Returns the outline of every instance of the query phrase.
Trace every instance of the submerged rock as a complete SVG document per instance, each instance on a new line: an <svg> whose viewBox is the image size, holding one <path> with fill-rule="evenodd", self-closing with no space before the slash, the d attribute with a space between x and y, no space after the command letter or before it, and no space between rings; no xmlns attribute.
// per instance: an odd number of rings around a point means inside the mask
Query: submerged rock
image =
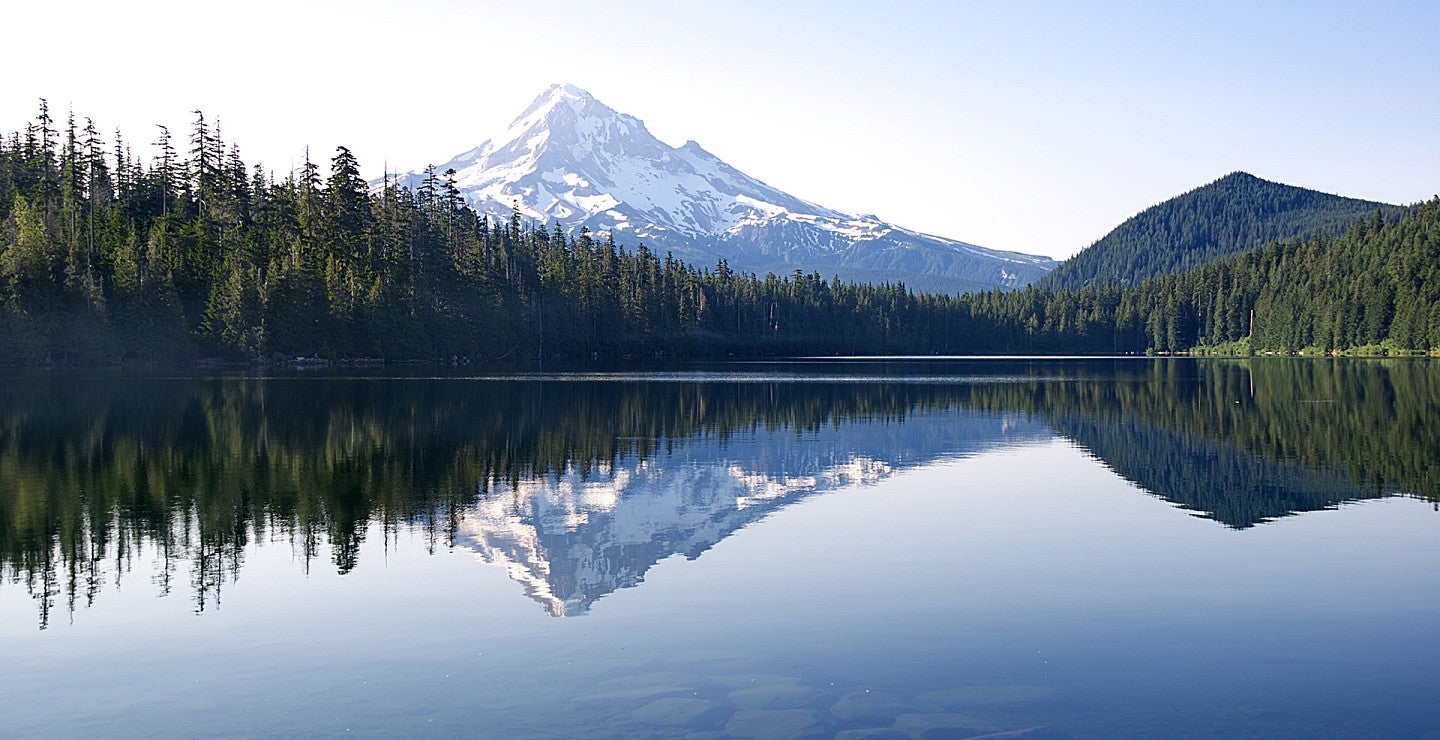
<svg viewBox="0 0 1440 740"><path fill-rule="evenodd" d="M915 740L960 740L996 732L1002 728L970 715L951 713L911 713L902 715L894 722L894 728L904 733Z"/></svg>
<svg viewBox="0 0 1440 740"><path fill-rule="evenodd" d="M653 725L664 726L678 726L709 727L718 724L728 711L726 707L718 702L695 698L673 697L658 699L636 709L631 715L635 720Z"/></svg>
<svg viewBox="0 0 1440 740"><path fill-rule="evenodd" d="M898 696L884 692L870 691L856 691L843 696L830 708L830 713L837 721L848 724L858 724L875 725L889 724L898 716L907 712L912 712L918 707Z"/></svg>
<svg viewBox="0 0 1440 740"><path fill-rule="evenodd" d="M762 709L760 710L741 710L732 715L724 729L726 735L734 738L787 740L798 738L816 738L828 734L816 714L807 710L799 709Z"/></svg>
<svg viewBox="0 0 1440 740"><path fill-rule="evenodd" d="M675 685L671 686L660 685L629 688L615 688L584 695L577 697L577 701L595 703L617 702L621 703L630 702L632 706L636 703L671 696L681 696L695 693L692 687Z"/></svg>
<svg viewBox="0 0 1440 740"><path fill-rule="evenodd" d="M726 697L739 709L791 709L808 707L824 696L822 692L807 686L795 684L777 684L740 689L730 692Z"/></svg>

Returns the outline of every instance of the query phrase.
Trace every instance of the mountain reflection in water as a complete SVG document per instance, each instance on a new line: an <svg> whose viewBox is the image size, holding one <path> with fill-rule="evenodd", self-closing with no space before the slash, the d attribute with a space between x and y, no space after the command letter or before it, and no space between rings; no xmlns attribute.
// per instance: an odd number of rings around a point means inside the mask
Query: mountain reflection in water
<svg viewBox="0 0 1440 740"><path fill-rule="evenodd" d="M1165 360L984 363L926 363L921 374L902 364L846 366L806 366L807 379L716 373L641 381L623 376L530 379L287 377L118 378L57 374L11 376L0 391L0 574L35 597L43 629L59 604L72 611L118 583L136 560L152 560L158 591L188 590L199 612L212 607L243 567L246 547L289 542L308 569L325 547L341 574L354 568L366 533L423 530L432 545L470 549L506 570L550 615L580 615L607 593L638 584L654 564L677 553L692 560L732 533L802 499L961 456L1064 436L1134 484L1191 512L1237 529L1343 502L1399 494L1437 501L1440 430L1428 423L1440 408L1440 371L1423 362L1199 361Z"/></svg>
<svg viewBox="0 0 1440 740"><path fill-rule="evenodd" d="M1015 417L958 411L916 412L899 421L855 419L798 432L786 426L758 429L722 439L702 435L667 443L664 450L647 457L625 456L583 475L572 467L559 475L496 485L489 496L466 514L455 535L455 545L474 549L487 561L503 565L552 616L583 614L594 600L617 589L637 585L652 565L676 553L692 560L734 532L808 496L881 480L909 466L923 465L945 457L982 452L1000 445L1050 438L1044 426Z"/></svg>

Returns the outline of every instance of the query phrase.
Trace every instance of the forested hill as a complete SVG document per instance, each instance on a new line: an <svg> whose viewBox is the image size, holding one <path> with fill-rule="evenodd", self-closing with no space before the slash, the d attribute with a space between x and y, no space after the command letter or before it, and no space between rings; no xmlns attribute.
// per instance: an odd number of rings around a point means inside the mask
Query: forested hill
<svg viewBox="0 0 1440 740"><path fill-rule="evenodd" d="M1179 273L1280 240L1340 235L1360 216L1380 211L1392 215L1399 210L1396 206L1338 196L1267 181L1243 172L1236 172L1140 212L1042 278L1040 286L1055 289L1076 289L1089 286L1136 285L1149 278Z"/></svg>
<svg viewBox="0 0 1440 740"><path fill-rule="evenodd" d="M1108 287L1065 292L1034 288L1008 295L984 294L974 298L986 307L982 313L997 317L997 335L1013 337L1018 350L1052 352L1128 351L1181 352L1198 349L1240 354L1361 350L1367 354L1440 349L1440 197L1388 219L1378 212L1359 220L1341 237L1282 241L1180 274L1155 278L1133 288Z"/></svg>

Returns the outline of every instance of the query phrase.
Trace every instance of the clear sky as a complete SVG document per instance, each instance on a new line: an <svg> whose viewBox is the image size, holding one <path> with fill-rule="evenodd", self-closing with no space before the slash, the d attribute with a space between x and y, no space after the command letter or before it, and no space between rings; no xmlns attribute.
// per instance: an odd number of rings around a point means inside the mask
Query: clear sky
<svg viewBox="0 0 1440 740"><path fill-rule="evenodd" d="M6 42L0 45L0 132L21 130L43 96L61 121L68 110L147 145L161 122L183 136L198 108L217 119L246 159L284 175L309 147L325 163L338 143L351 147L370 176L442 162L498 132L551 82L571 81L618 110L637 116L660 138L676 146L691 138L746 173L807 200L989 247L1065 257L1143 208L1236 170L1329 192L1399 203L1421 201L1440 191L1440 6L1426 2L1122 2L714 1L260 0L234 4L153 0L82 2L51 1L5 8Z"/></svg>

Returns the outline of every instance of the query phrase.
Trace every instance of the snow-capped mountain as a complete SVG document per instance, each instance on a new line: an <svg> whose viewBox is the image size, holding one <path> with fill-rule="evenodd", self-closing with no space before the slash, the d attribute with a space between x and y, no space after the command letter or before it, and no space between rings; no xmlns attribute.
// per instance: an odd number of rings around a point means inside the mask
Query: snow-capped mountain
<svg viewBox="0 0 1440 740"><path fill-rule="evenodd" d="M691 141L676 149L655 138L640 120L612 109L572 85L554 85L533 102L502 135L433 168L440 175L453 168L456 185L472 207L495 218L508 219L517 203L522 216L548 228L557 223L572 234L584 226L597 235L612 234L619 245L632 249L642 243L659 253L669 252L700 267L714 267L721 258L738 271L789 273L795 269L869 282L902 280L912 287L951 291L1021 286L1040 278L1057 264L1047 257L992 250L891 225L873 216L857 216L829 209L794 197L738 171ZM399 176L399 184L418 190L426 174L420 170Z"/></svg>

